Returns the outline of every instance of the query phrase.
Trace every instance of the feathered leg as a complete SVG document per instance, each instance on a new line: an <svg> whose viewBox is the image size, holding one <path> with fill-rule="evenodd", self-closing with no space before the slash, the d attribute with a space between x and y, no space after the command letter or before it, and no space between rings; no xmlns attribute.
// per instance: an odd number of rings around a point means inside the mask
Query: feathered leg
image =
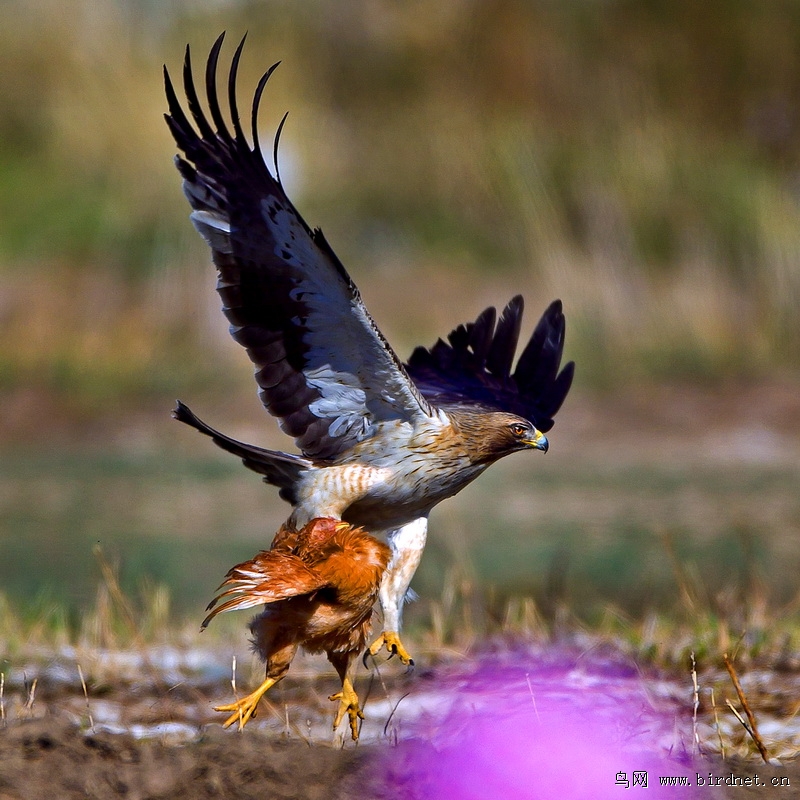
<svg viewBox="0 0 800 800"><path fill-rule="evenodd" d="M427 517L422 517L389 533L388 542L392 552L392 556L388 567L384 574L380 589L380 598L383 615L383 632L372 644L366 652L364 658L368 655L375 655L384 647L393 655L397 655L403 664L413 666L413 660L402 644L399 635L402 623L402 612L403 602L414 574L420 562L427 536Z"/></svg>

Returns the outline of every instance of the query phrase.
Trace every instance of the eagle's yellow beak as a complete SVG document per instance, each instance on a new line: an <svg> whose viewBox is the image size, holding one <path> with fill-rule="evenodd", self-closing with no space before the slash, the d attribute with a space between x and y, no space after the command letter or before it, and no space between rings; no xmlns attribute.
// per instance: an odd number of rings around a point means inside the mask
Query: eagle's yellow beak
<svg viewBox="0 0 800 800"><path fill-rule="evenodd" d="M539 431L535 429L534 430L535 435L531 439L523 440L525 444L534 449L540 450L546 453L549 448L549 443L547 437Z"/></svg>

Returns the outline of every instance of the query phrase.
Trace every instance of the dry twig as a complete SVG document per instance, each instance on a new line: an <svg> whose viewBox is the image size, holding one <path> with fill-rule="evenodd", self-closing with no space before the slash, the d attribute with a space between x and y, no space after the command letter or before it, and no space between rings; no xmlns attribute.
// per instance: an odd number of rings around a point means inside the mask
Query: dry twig
<svg viewBox="0 0 800 800"><path fill-rule="evenodd" d="M534 693L532 687L529 673L526 673L526 679L532 702L538 724L542 722L539 716L538 708L536 702Z"/></svg>
<svg viewBox="0 0 800 800"><path fill-rule="evenodd" d="M23 672L23 680L27 696L23 708L26 713L31 713L35 699L35 694L38 682L38 678L34 678L30 686L28 683L27 674Z"/></svg>
<svg viewBox="0 0 800 800"><path fill-rule="evenodd" d="M86 709L91 731L94 733L94 724L89 701L87 687L82 670L81 665L78 663L77 665L79 676L85 699L86 705Z"/></svg>
<svg viewBox="0 0 800 800"><path fill-rule="evenodd" d="M745 696L732 663L727 653L723 653L723 660L737 693L740 702L746 714L749 726L728 700L727 703L741 723L750 735L757 747L764 762L769 764L769 758L765 747L763 741L758 733L756 722L754 715Z"/></svg>
<svg viewBox="0 0 800 800"><path fill-rule="evenodd" d="M236 679L236 665L237 663L236 656L235 653L232 657L232 666L231 685L234 697L237 703L238 703L240 699L237 692ZM241 706L238 710L239 718L239 731L243 733L243 723L242 725L243 713Z"/></svg>
<svg viewBox="0 0 800 800"><path fill-rule="evenodd" d="M717 707L715 701L715 695L713 687L711 689L711 702L714 715L715 725L719 743L721 756L724 762L726 758L725 748L720 728Z"/></svg>
<svg viewBox="0 0 800 800"><path fill-rule="evenodd" d="M691 671L693 686L693 729L694 747L699 754L700 751L700 742L697 724L697 717L699 706L699 686L697 676L695 652L692 650L690 655L691 661Z"/></svg>

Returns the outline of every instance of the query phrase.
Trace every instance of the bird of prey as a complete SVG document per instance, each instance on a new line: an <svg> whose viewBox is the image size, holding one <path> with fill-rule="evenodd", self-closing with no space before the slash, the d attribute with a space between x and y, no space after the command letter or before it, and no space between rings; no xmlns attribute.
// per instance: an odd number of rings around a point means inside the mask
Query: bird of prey
<svg viewBox="0 0 800 800"><path fill-rule="evenodd" d="M282 526L269 550L261 552L252 559L232 568L219 588L223 590L209 605L203 629L217 613L265 605L265 609L250 622L254 649L266 663L266 678L253 693L233 703L216 707L217 711L232 712L223 727L228 727L238 720L240 729L254 716L261 696L286 675L299 646L312 653L324 651L342 680L342 690L329 698L340 701L333 726L335 730L347 713L353 740L358 740L358 720L364 717L351 679L357 656L364 647L381 580L391 555L389 547L361 529L337 519L319 518L310 521L297 532Z"/></svg>
<svg viewBox="0 0 800 800"><path fill-rule="evenodd" d="M234 53L226 85L230 123L225 121L218 96L217 69L224 33L210 51L205 72L206 114L195 86L188 45L182 73L188 115L181 105L166 67L167 124L183 156L175 156L194 225L210 246L218 274L217 290L234 339L243 346L254 364L261 402L298 446L301 454L273 451L236 441L208 426L179 401L173 416L203 432L274 486L293 507L287 526L297 530L316 517L339 518L386 538L393 554L380 589L384 631L367 652L374 655L384 647L407 664L414 663L400 640L402 605L426 541L428 513L441 501L457 493L501 457L520 450L548 450L547 432L572 383L573 362L560 369L566 325L559 300L548 306L511 371L522 323L523 299L515 296L498 317L494 308L486 308L473 323L461 325L429 349L417 348L403 365L367 311L356 286L319 229L310 229L285 193L277 166L278 142L285 115L275 135L272 173L265 163L257 133L257 118L262 95L276 64L258 82L250 112L250 142L243 128L237 105L236 82L244 38Z"/></svg>

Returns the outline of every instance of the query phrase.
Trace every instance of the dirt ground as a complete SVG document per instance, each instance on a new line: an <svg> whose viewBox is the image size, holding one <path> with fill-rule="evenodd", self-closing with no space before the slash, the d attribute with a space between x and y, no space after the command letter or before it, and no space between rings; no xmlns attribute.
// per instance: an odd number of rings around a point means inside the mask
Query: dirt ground
<svg viewBox="0 0 800 800"><path fill-rule="evenodd" d="M158 741L141 741L128 734L82 733L67 719L54 717L13 723L0 734L0 800L42 800L115 797L130 800L204 800L212 798L274 800L330 800L353 797L368 799L431 797L424 781L418 781L409 762L414 747L401 745L391 749L374 745L338 750L331 747L284 740L256 729L239 736L212 725L197 742L173 747ZM678 769L691 777L693 771L707 778L710 773L723 781L727 775L757 776L766 786L704 789L681 787L658 797L707 797L715 800L766 797L782 800L796 797L800 783L800 763L795 762L779 767L747 763L704 761L691 769ZM768 784L774 778L792 785L776 788ZM460 797L490 797L477 786L474 794ZM548 797L531 788L530 798ZM611 794L588 794L584 797L605 797Z"/></svg>
<svg viewBox="0 0 800 800"><path fill-rule="evenodd" d="M69 720L56 717L12 724L0 737L0 799L5 800L51 800L55 798L128 798L132 800L228 798L339 798L356 791L360 796L389 797L367 778L372 755L369 748L338 750L320 746L312 747L297 741L283 741L255 730L240 736L213 725L197 743L173 747L154 740L141 741L128 734L98 733L82 735Z"/></svg>
<svg viewBox="0 0 800 800"><path fill-rule="evenodd" d="M39 671L40 691L27 719L20 702L12 703L20 688L6 684L5 720L0 729L0 800L42 800L116 797L131 800L243 798L302 800L347 798L418 800L487 800L495 798L591 800L635 796L646 774L648 798L703 798L729 800L761 796L781 800L798 796L800 759L765 765L756 756L721 759L711 751L715 737L704 723L693 729L690 694L685 681L643 670L621 654L527 646L442 664L407 675L388 671L371 685L365 672L357 683L367 715L360 743L331 744L330 676L301 676L241 733L221 728L211 707L225 692L224 683L198 683L190 688L174 676L160 687L119 677L117 689L90 688L87 697L73 683L56 684L62 666L51 663ZM705 744L698 755L693 742L698 729ZM663 786L664 777L683 783ZM743 786L725 786L732 778Z"/></svg>

